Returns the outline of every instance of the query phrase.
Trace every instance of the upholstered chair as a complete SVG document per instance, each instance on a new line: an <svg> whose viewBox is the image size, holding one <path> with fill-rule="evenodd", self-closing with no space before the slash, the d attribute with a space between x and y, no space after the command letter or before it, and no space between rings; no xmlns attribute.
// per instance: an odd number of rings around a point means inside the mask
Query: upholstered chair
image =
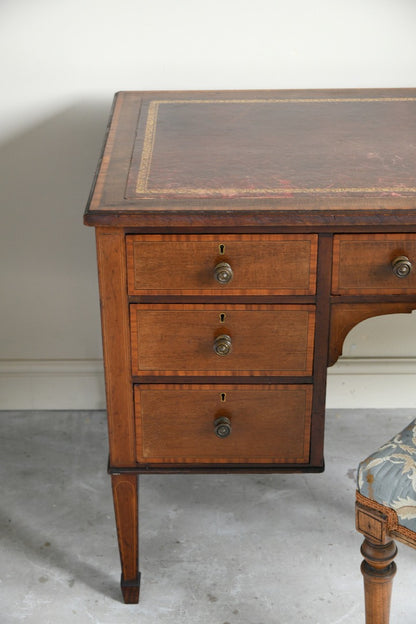
<svg viewBox="0 0 416 624"><path fill-rule="evenodd" d="M364 559L361 568L364 578L366 624L389 624L389 618L392 581L396 571L394 560L397 550L394 538L416 549L416 418L407 427L372 454L359 465L357 479L356 508L356 529L365 536L361 549Z"/></svg>

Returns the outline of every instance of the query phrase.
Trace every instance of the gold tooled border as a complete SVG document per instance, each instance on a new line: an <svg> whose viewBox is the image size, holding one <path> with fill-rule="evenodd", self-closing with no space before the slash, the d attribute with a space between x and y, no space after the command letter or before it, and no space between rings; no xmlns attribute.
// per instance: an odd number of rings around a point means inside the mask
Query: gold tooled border
<svg viewBox="0 0 416 624"><path fill-rule="evenodd" d="M416 102L416 97L388 97L384 98L335 98L325 99L313 98L265 99L191 99L153 100L149 104L141 158L136 187L136 194L160 194L191 195L195 196L202 195L218 195L225 196L229 195L244 194L248 196L270 194L288 195L305 193L318 194L365 193L411 193L416 192L416 187L348 187L340 188L336 187L312 188L252 188L248 189L228 188L194 188L186 187L171 189L158 188L148 189L148 183L153 155L159 108L161 104L233 104L256 103L329 103L352 102Z"/></svg>

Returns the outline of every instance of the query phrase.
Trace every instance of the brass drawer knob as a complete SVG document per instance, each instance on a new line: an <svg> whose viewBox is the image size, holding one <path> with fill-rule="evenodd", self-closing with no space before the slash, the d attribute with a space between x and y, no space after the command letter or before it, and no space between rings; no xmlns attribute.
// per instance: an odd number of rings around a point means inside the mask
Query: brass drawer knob
<svg viewBox="0 0 416 624"><path fill-rule="evenodd" d="M232 347L231 337L225 333L221 335L217 336L214 342L213 349L216 354L220 356L225 356L231 353Z"/></svg>
<svg viewBox="0 0 416 624"><path fill-rule="evenodd" d="M410 273L412 269L412 264L409 259L405 256L399 256L392 261L392 269L395 276L399 278L403 278L407 277Z"/></svg>
<svg viewBox="0 0 416 624"><path fill-rule="evenodd" d="M231 426L231 422L229 418L224 416L217 418L214 422L214 426L215 434L220 438L225 438L229 436L232 430Z"/></svg>
<svg viewBox="0 0 416 624"><path fill-rule="evenodd" d="M233 276L233 271L229 263L225 262L220 262L215 266L214 273L215 278L219 284L228 284L232 280Z"/></svg>

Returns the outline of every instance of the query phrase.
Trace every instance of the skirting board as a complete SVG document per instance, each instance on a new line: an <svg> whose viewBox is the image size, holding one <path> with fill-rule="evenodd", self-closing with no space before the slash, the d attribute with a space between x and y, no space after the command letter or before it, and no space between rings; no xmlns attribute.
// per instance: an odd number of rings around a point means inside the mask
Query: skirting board
<svg viewBox="0 0 416 624"><path fill-rule="evenodd" d="M102 360L1 360L0 365L0 410L98 410L105 409L105 396ZM353 408L416 408L416 395L414 391L416 376L416 358L352 358L342 357L328 372L327 407L332 409Z"/></svg>
<svg viewBox="0 0 416 624"><path fill-rule="evenodd" d="M103 364L101 360L0 360L0 410L46 410L50 409L59 410L92 410L105 409L105 391L103 369Z"/></svg>

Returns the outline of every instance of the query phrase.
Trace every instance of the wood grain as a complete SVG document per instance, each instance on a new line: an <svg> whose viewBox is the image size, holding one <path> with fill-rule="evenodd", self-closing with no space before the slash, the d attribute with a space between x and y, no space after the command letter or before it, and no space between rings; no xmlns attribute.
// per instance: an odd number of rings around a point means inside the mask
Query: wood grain
<svg viewBox="0 0 416 624"><path fill-rule="evenodd" d="M327 376L327 357L329 341L330 313L330 299L329 295L331 282L332 241L332 236L328 234L320 234L319 238L316 315L314 357L313 369L314 375L313 379L314 387L311 438L311 464L317 466L324 466L324 441L325 411Z"/></svg>
<svg viewBox="0 0 416 624"><path fill-rule="evenodd" d="M128 305L126 287L126 267L124 233L119 230L97 228L96 235L99 281L104 360L106 387L106 396L110 452L110 465L115 466L127 466L135 464L134 437L133 394L131 383L131 362Z"/></svg>
<svg viewBox="0 0 416 624"><path fill-rule="evenodd" d="M364 580L365 608L366 624L389 624L390 618L390 605L393 579L396 573L396 566L394 559L397 554L397 549L389 530L390 520L393 515L397 517L393 510L367 499L369 504L362 501L367 500L357 492L356 509L356 529L366 537L360 549L364 559L361 565L361 570Z"/></svg>
<svg viewBox="0 0 416 624"><path fill-rule="evenodd" d="M393 579L396 573L396 566L394 559L397 553L397 547L392 539L384 543L373 542L365 538L361 547L361 553L364 557L361 567L364 581L365 605L365 616L366 624L389 624L390 620L390 608Z"/></svg>
<svg viewBox="0 0 416 624"><path fill-rule="evenodd" d="M334 294L346 295L375 294L416 294L416 234L377 234L369 233L363 234L338 235L334 236L333 276L332 290ZM414 266L407 278L397 278L392 272L392 261L399 256L407 256Z"/></svg>
<svg viewBox="0 0 416 624"><path fill-rule="evenodd" d="M135 398L137 445L137 458L139 462L154 463L180 462L185 464L194 463L307 463L309 459L309 448L312 387L304 385L281 386L277 385L175 385L135 385ZM214 433L214 419L225 414L231 419L232 431L229 437L220 440Z"/></svg>
<svg viewBox="0 0 416 624"><path fill-rule="evenodd" d="M312 370L315 314L313 306L277 305L235 305L187 304L181 305L141 304L131 305L132 375L225 375L312 375ZM232 352L225 357L218 356L212 348L216 337L221 334L230 335L232 342ZM222 313L226 319L221 322Z"/></svg>
<svg viewBox="0 0 416 624"><path fill-rule="evenodd" d="M398 313L409 313L416 309L416 300L412 302L380 303L360 303L358 299L357 303L334 304L331 308L330 335L330 340L328 360L328 366L333 365L342 353L343 344L347 335L352 328L362 321L372 317Z"/></svg>
<svg viewBox="0 0 416 624"><path fill-rule="evenodd" d="M135 235L127 236L127 254L129 295L151 294L156 295L220 295L224 296L248 294L255 295L311 295L315 294L316 273L317 235L300 235L264 234L228 235L223 236L207 235ZM218 262L229 262L234 274L232 279L228 284L220 285L214 277L214 268Z"/></svg>
<svg viewBox="0 0 416 624"><path fill-rule="evenodd" d="M112 482L113 498L117 530L119 549L122 571L121 587L125 603L137 603L139 598L140 578L140 574L138 570L138 479L137 475L131 474L112 474L111 478Z"/></svg>
<svg viewBox="0 0 416 624"><path fill-rule="evenodd" d="M416 119L416 89L202 92L120 92L115 98L107 137L83 222L97 226L97 244L112 483L122 570L122 589L125 602L137 602L139 593L137 473L144 472L211 472L322 471L323 461L326 367L337 360L349 329L368 317L416 310L416 266L405 280L393 276L391 262L401 254L416 262L416 154L411 139ZM379 551L366 542L367 617L386 617L389 577L381 589ZM222 286L216 283L212 272L219 261L230 262L234 273L231 283ZM213 342L221 333L231 336L232 352L223 358L213 352ZM214 420L221 415L231 419L231 436L221 439L215 435ZM374 533L379 527L366 521Z"/></svg>

